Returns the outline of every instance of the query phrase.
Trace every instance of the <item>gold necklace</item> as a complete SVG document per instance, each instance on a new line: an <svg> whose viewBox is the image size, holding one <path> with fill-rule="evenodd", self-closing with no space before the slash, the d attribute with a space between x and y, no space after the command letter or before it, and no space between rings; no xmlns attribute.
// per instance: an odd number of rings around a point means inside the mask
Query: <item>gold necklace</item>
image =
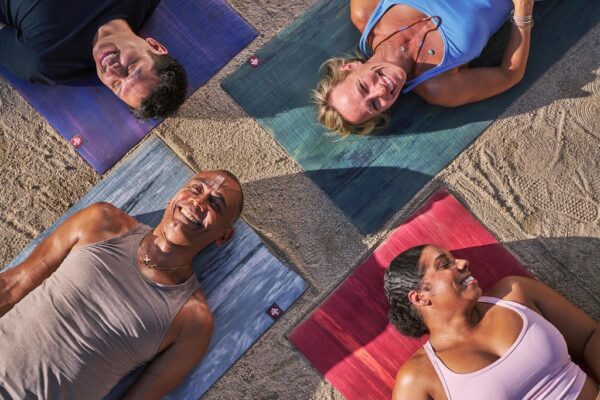
<svg viewBox="0 0 600 400"><path fill-rule="evenodd" d="M151 260L148 254L148 252L146 249L144 258L140 257L138 258L139 262L143 264L147 268L159 270L173 270L178 269L191 268L191 265L188 265L176 267L160 267L159 265L151 263ZM153 230L152 229L145 235L141 242L140 251L141 251L145 241L149 235ZM144 246L147 247L149 246Z"/></svg>

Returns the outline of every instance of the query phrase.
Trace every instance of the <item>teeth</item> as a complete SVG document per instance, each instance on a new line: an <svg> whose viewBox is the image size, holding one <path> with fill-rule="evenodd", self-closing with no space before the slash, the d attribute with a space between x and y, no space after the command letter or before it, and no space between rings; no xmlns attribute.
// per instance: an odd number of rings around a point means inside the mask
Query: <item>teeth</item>
<svg viewBox="0 0 600 400"><path fill-rule="evenodd" d="M394 88L394 85L391 79L384 74L382 74L380 75L383 80L388 88L389 91L392 92Z"/></svg>
<svg viewBox="0 0 600 400"><path fill-rule="evenodd" d="M202 222L194 217L187 209L183 208L181 208L181 211L184 216L189 220L194 223L201 226Z"/></svg>
<svg viewBox="0 0 600 400"><path fill-rule="evenodd" d="M461 285L465 285L465 286L467 285L475 279L473 277L469 275L469 276L464 279L460 282Z"/></svg>
<svg viewBox="0 0 600 400"><path fill-rule="evenodd" d="M102 59L102 60L101 64L103 69L106 69L110 63L114 62L113 61L117 56L117 52L113 52L108 54Z"/></svg>

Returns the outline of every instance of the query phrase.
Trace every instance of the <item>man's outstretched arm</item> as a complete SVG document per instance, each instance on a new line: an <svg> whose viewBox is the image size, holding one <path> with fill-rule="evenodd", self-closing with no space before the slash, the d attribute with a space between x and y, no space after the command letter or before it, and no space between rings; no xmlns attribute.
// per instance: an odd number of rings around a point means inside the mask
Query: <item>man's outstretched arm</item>
<svg viewBox="0 0 600 400"><path fill-rule="evenodd" d="M0 317L6 313L30 292L38 286L57 269L72 248L78 241L81 221L86 212L83 210L70 217L36 247L26 260L17 266L0 274Z"/></svg>
<svg viewBox="0 0 600 400"><path fill-rule="evenodd" d="M74 246L102 240L108 236L121 233L125 229L129 228L135 221L117 208L107 203L95 203L71 216L64 222L50 235L37 246L25 261L11 269L0 273L0 317L6 313L30 292L38 286L56 270Z"/></svg>

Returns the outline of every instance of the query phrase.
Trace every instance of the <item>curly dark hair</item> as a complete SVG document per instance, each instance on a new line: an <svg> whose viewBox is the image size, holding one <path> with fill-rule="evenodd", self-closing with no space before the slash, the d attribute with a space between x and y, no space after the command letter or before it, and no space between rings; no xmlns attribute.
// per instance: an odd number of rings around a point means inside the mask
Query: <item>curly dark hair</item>
<svg viewBox="0 0 600 400"><path fill-rule="evenodd" d="M157 55L151 52L150 54L154 61L153 69L159 77L159 82L149 95L142 100L139 107L132 110L135 116L140 119L157 118L164 118L174 113L185 100L187 85L187 80L184 68L175 59L168 55Z"/></svg>
<svg viewBox="0 0 600 400"><path fill-rule="evenodd" d="M420 315L414 307L408 297L409 292L413 290L420 290L423 272L419 265L419 259L423 250L428 245L419 245L411 248L398 255L390 264L386 270L384 276L384 291L390 307L388 316L391 323L404 335L419 338L424 334L429 332Z"/></svg>

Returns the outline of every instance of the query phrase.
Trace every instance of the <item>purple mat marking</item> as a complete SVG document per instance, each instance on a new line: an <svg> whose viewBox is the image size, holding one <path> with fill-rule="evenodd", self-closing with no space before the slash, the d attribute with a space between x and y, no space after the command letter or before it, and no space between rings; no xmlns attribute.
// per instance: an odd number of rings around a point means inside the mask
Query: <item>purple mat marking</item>
<svg viewBox="0 0 600 400"><path fill-rule="evenodd" d="M64 85L48 86L30 84L19 79L0 67L0 72L27 101L67 140L79 134L85 141L76 151L101 175L115 163L162 120L139 121L129 112L128 107L103 86L94 74L85 79ZM195 91L257 36L257 32L249 25L223 0L162 0L149 20L140 31L142 37L154 37L168 48L171 55L177 59L186 69L189 84L188 95Z"/></svg>

